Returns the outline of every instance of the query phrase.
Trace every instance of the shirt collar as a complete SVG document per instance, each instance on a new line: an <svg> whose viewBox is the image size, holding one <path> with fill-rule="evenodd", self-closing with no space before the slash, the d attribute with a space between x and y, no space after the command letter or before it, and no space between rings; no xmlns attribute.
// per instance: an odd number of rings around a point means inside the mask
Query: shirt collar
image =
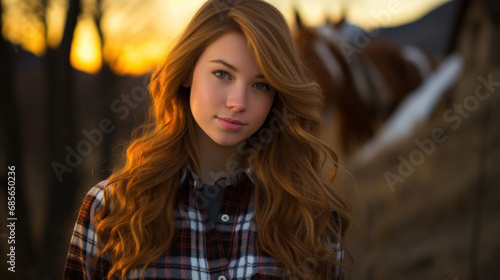
<svg viewBox="0 0 500 280"><path fill-rule="evenodd" d="M201 189L204 184L200 176L194 172L190 166L190 164L186 162L184 166L181 171L181 178L179 182L179 188L182 188L187 185L191 185L195 189ZM234 185L244 176L248 176L251 180L249 167L241 172L230 177L226 177L219 179L216 183L220 186L225 186Z"/></svg>

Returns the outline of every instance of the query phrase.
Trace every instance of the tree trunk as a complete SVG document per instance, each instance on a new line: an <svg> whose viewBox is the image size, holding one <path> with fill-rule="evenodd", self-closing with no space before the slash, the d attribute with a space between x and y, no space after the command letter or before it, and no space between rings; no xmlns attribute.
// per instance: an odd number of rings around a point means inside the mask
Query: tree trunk
<svg viewBox="0 0 500 280"><path fill-rule="evenodd" d="M75 120L74 91L74 71L70 64L70 52L81 4L81 0L70 0L62 40L58 48L54 50L48 48L46 53L47 71L47 95L48 109L47 113L48 123L48 151L49 155L47 164L49 177L48 211L43 245L40 254L41 278L48 279L56 279L61 277L66 254L66 250L53 250L61 247L61 244L69 244L71 233L65 226L70 220L74 220L74 213L68 213L68 209L72 209L78 186L76 185L78 181L76 169L80 163L77 158L70 155L67 148L77 150L74 134ZM56 163L67 167L63 170L55 168Z"/></svg>
<svg viewBox="0 0 500 280"><path fill-rule="evenodd" d="M110 67L106 62L104 58L104 46L105 40L100 23L103 13L103 8L102 0L97 0L97 13L95 17L95 22L100 40L100 49L102 56L102 67L98 75L99 75L98 80L99 80L98 89L101 93L103 100L102 112L101 115L106 118L111 120L116 123L113 115L110 109L110 104L112 103L114 86L116 85L117 77ZM111 146L113 142L114 130L112 133L103 133L102 158L104 163L104 172L103 176L107 177L111 175L113 161L111 160L112 156L112 148Z"/></svg>
<svg viewBox="0 0 500 280"><path fill-rule="evenodd" d="M6 258L6 254L10 252L10 245L15 245L15 266L26 268L22 270L16 269L16 274L4 269L0 275L2 279L25 279L32 275L33 270L29 269L29 264L33 262L33 245L30 235L30 228L26 205L24 178L22 156L22 143L21 139L19 102L16 98L14 86L14 73L15 69L14 64L16 55L19 51L18 47L12 44L0 36L0 85L1 89L0 100L0 113L1 117L0 124L3 138L0 142L4 145L4 158L0 159L5 165L1 167L0 177L3 186L5 186L0 195L2 208L1 212L6 213L6 217L18 219L7 223L15 222L15 236L16 244L11 244L7 242L7 236L1 241L2 245L7 253L2 256L2 259ZM15 172L15 211L11 215L7 211L7 206L8 166L15 166ZM2 5L0 5L0 30L2 30ZM5 232L10 235L4 227L1 232ZM4 272L8 274L4 278ZM12 266L8 263L7 267Z"/></svg>

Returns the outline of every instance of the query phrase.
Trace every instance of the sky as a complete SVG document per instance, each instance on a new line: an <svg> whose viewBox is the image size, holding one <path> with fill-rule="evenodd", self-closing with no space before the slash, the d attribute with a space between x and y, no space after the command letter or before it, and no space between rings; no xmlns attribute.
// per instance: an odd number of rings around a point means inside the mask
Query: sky
<svg viewBox="0 0 500 280"><path fill-rule="evenodd" d="M98 72L102 63L102 57L119 74L141 75L152 70L159 60L163 58L170 44L187 24L190 18L205 0L103 0L103 14L101 25L105 38L104 51L99 50L101 44L93 17L96 0L83 0L82 12L75 32L71 55L71 63L76 69L90 73ZM342 10L345 10L347 20L366 29L401 25L415 20L449 0L281 0L267 0L282 12L291 26L293 25L293 8L297 7L305 23L311 26L322 25L327 17L335 20L339 18ZM39 0L3 0L4 10L3 35L14 43L39 56L43 55L45 48L44 26L36 13L25 12L36 10ZM48 46L55 47L60 42L67 6L67 0L50 0L48 8Z"/></svg>

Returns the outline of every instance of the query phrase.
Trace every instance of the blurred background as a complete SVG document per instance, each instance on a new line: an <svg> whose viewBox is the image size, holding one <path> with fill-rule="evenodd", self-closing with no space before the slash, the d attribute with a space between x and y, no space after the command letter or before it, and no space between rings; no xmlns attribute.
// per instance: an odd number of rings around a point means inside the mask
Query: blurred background
<svg viewBox="0 0 500 280"><path fill-rule="evenodd" d="M500 256L500 187L500 98L500 5L495 0L351 0L269 0L282 11L290 25L304 58L325 91L326 99L323 139L339 152L342 166L355 176L357 187L347 184L356 221L345 237L355 262L346 279L499 279L500 267L496 263ZM0 91L0 161L2 186L0 215L1 279L60 279L72 231L83 197L91 187L108 176L120 159L123 148L133 129L143 121L148 104L147 89L150 73L164 56L173 41L203 1L159 0L1 0ZM16 167L16 253L15 274L8 271L9 238L7 199L7 166Z"/></svg>

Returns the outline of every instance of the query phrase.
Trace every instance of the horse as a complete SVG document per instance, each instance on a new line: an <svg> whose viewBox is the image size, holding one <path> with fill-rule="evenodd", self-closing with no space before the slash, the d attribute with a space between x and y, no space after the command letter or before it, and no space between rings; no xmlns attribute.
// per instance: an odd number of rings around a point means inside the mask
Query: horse
<svg viewBox="0 0 500 280"><path fill-rule="evenodd" d="M325 114L336 117L340 130L340 146L345 155L351 154L361 145L373 136L377 129L384 122L407 95L418 87L424 80L437 66L437 61L429 54L415 47L409 46L402 46L390 41L378 38L352 25L347 24L344 18L336 23L327 20L324 25L316 27L305 27L296 11L296 22L295 39L302 57L314 78L320 84L325 96Z"/></svg>

